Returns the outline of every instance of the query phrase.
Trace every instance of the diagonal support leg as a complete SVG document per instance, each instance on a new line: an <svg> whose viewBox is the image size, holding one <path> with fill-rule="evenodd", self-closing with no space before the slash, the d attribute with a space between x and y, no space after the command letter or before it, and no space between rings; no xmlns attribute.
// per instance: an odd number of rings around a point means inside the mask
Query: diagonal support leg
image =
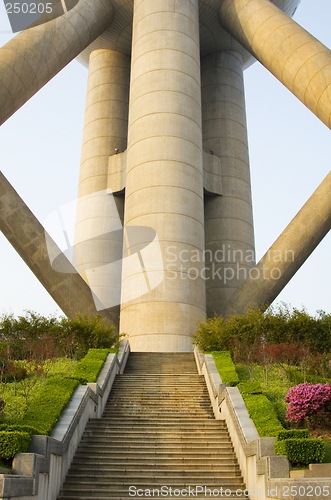
<svg viewBox="0 0 331 500"><path fill-rule="evenodd" d="M113 8L110 0L80 0L76 7L60 17L21 32L0 49L0 125L7 119L82 51L111 25L113 18Z"/></svg>
<svg viewBox="0 0 331 500"><path fill-rule="evenodd" d="M268 0L224 0L220 10L220 21L223 27L256 58L324 123L331 129L331 51Z"/></svg>
<svg viewBox="0 0 331 500"><path fill-rule="evenodd" d="M73 318L78 314L94 315L100 314L110 322L115 318L106 310L97 312L90 288L63 255L63 265L68 269L72 268L72 273L68 274L59 273L52 268L49 258L45 234L45 230L2 173L0 171L0 229L31 270L67 316Z"/></svg>
<svg viewBox="0 0 331 500"><path fill-rule="evenodd" d="M249 308L271 304L328 232L331 228L331 171L306 203L263 257L247 278L229 300L225 309L225 315L236 314L242 314Z"/></svg>

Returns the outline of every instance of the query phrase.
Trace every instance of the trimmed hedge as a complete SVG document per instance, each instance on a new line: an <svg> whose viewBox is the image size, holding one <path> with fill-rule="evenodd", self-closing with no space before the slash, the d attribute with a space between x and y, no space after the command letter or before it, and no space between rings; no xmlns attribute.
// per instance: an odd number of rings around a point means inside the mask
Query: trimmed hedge
<svg viewBox="0 0 331 500"><path fill-rule="evenodd" d="M248 411L261 437L276 437L280 431L283 431L284 429L278 418L273 406L266 396L262 394L262 389L259 383L248 381L239 383L239 378L229 352L227 351L213 351L212 354L217 368L220 374L223 383L227 383L233 386L237 386L241 393L245 402Z"/></svg>
<svg viewBox="0 0 331 500"><path fill-rule="evenodd" d="M29 447L31 437L29 433L25 432L13 431L10 432L6 431L0 431L0 456L6 459L10 459L14 457L18 453L27 452Z"/></svg>
<svg viewBox="0 0 331 500"><path fill-rule="evenodd" d="M22 425L34 426L36 423L40 434L44 434L49 435L61 415L62 412L68 403L74 391L80 383L79 380L71 378L65 378L58 375L54 375L48 377L43 388L38 393L31 402L22 420Z"/></svg>
<svg viewBox="0 0 331 500"><path fill-rule="evenodd" d="M90 349L87 354L76 366L73 372L71 377L79 380L80 384L83 384L96 382L98 375L104 364L109 353L115 353L118 351L115 349Z"/></svg>
<svg viewBox="0 0 331 500"><path fill-rule="evenodd" d="M5 424L0 424L0 431L5 431L9 432L16 431L25 432L29 434L31 436L40 434L39 430L36 427L27 425L11 424L7 424L3 423Z"/></svg>
<svg viewBox="0 0 331 500"><path fill-rule="evenodd" d="M69 402L74 391L81 384L85 384L88 382L95 382L100 371L109 353L112 352L116 353L118 349L90 349L85 357L76 365L71 376L67 377L60 375L49 375L46 379L44 387L38 392L31 402L22 420L22 426L37 426L39 433L49 435Z"/></svg>
<svg viewBox="0 0 331 500"><path fill-rule="evenodd" d="M260 384L256 382L241 382L237 386L241 393L245 402L248 411L261 437L274 437L284 430L282 425L279 420L272 404L265 395L262 394L262 390Z"/></svg>
<svg viewBox="0 0 331 500"><path fill-rule="evenodd" d="M280 432L279 433L277 437L277 441L282 441L288 439L309 439L310 437L310 433L308 429L292 429L288 430L284 430Z"/></svg>
<svg viewBox="0 0 331 500"><path fill-rule="evenodd" d="M271 402L263 395L247 395L243 394L243 398L247 407L249 414L253 421L261 437L275 437L279 432L283 430L282 425L278 419L275 411Z"/></svg>
<svg viewBox="0 0 331 500"><path fill-rule="evenodd" d="M240 382L237 386L241 393L241 394L250 395L256 395L263 394L262 388L259 382L256 382L246 381L244 382Z"/></svg>
<svg viewBox="0 0 331 500"><path fill-rule="evenodd" d="M322 463L325 456L325 446L322 439L298 439L293 438L275 442L275 450L277 455L286 455L289 461L293 464L301 464Z"/></svg>
<svg viewBox="0 0 331 500"><path fill-rule="evenodd" d="M210 353L212 354L217 368L223 383L232 386L236 386L239 382L239 378L235 368L235 366L231 358L231 355L229 351L214 351Z"/></svg>

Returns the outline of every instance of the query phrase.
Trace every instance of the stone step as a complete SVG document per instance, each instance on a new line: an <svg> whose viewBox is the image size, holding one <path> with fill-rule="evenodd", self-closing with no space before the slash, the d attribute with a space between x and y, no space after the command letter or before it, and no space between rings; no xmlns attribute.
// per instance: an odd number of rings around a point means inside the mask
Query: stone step
<svg viewBox="0 0 331 500"><path fill-rule="evenodd" d="M117 500L132 500L132 498L139 498L139 500L151 500L151 494L147 497L143 496L139 496L131 495L123 496L123 492L116 492L105 496L93 496L89 495L89 498L93 498L93 500L108 500L113 498ZM78 493L78 495L75 493L71 493L70 495L66 494L67 495L61 495L57 498L60 500L87 500L87 495L83 496ZM249 497L242 495L239 497L233 494L225 496L231 500L249 500ZM204 494L200 495L198 494L193 498L202 499L208 499L217 498L214 496L205 496ZM177 497L172 497L168 496L168 498L176 498L176 500L188 500L187 492L185 497L175 496Z"/></svg>
<svg viewBox="0 0 331 500"><path fill-rule="evenodd" d="M171 385L169 384L152 384L139 382L133 383L129 383L129 387L126 386L122 381L114 386L112 394L117 393L120 391L125 391L125 393L133 393L139 390L139 392L143 391L152 395L163 394L181 394L192 395L199 394L207 395L208 393L207 389L199 384L195 387L189 384L185 385L180 385L175 383Z"/></svg>
<svg viewBox="0 0 331 500"><path fill-rule="evenodd" d="M178 407L180 399L174 400L171 398L166 399L166 397L162 400L158 398L151 400L135 397L137 398L129 398L120 400L114 399L110 400L104 408L109 408L122 406L124 408L128 405L136 405L142 406L147 408L160 407L160 406L165 408L170 407ZM191 400L193 401L187 401L185 408L191 408L189 409L198 408L211 408L211 402L206 400L201 400L197 401Z"/></svg>
<svg viewBox="0 0 331 500"><path fill-rule="evenodd" d="M166 471L170 469L183 470L199 470L203 471L208 470L219 471L230 467L237 468L239 467L236 460L233 455L228 458L222 457L216 460L205 459L200 462L198 459L193 463L176 459L172 460L150 459L148 465L148 470ZM96 470L97 472L100 468L104 467L108 470L114 469L120 472L124 470L132 470L133 472L137 472L137 465L136 461L132 462L128 460L119 460L115 461L105 458L102 460L98 460L85 458L75 457L72 463L70 470L74 471L83 470L87 467L89 471Z"/></svg>
<svg viewBox="0 0 331 500"><path fill-rule="evenodd" d="M175 477L191 479L198 478L198 477L215 479L216 478L222 478L241 477L240 469L231 469L227 467L222 470L199 470L195 469L191 470L187 470L182 468L167 468L167 470L150 470L137 473L135 469L127 470L125 469L121 470L121 476L128 476L132 479L139 478L137 479L155 477L161 478L168 477ZM86 467L85 469L81 469L78 471L71 471L67 476L71 481L77 478L82 478L91 480L95 478L96 479L112 477L118 478L118 469L99 468L92 471Z"/></svg>
<svg viewBox="0 0 331 500"><path fill-rule="evenodd" d="M131 494L130 496L128 491L119 490L106 495L105 497L100 494L91 496L90 494L86 495L79 493L71 492L64 495L61 494L58 498L60 500L85 500L88 498L93 498L93 500L108 500L111 498L118 500L126 500L134 498L139 498L139 500L151 500L151 498L161 498L157 494L153 497L151 492L148 496L138 496ZM187 500L188 498L207 499L213 499L217 498L215 495L207 496L203 493L202 494L198 493L193 497L192 495L189 497L187 492L185 497L180 496L176 496L168 494L164 498L176 498L176 500ZM234 491L229 495L223 492L223 496L219 495L218 498L228 498L231 500L249 500L249 497L241 493L241 496L237 496L237 495ZM215 485L215 489L220 489L220 485ZM243 490L245 489L241 488Z"/></svg>
<svg viewBox="0 0 331 500"><path fill-rule="evenodd" d="M182 415L189 416L192 418L197 417L201 418L206 417L204 418L214 417L212 410L197 409L181 410L177 410L177 412L175 408L155 408L133 407L131 409L127 408L117 407L119 408L112 408L111 410L105 411L104 415L106 418L111 416L118 417L122 416L125 417L136 417L140 418L147 417L162 418L169 417L173 417L175 418Z"/></svg>
<svg viewBox="0 0 331 500"><path fill-rule="evenodd" d="M114 460L120 460L122 461L127 460L131 461L138 460L142 463L141 461L148 462L152 459L165 460L173 460L178 459L185 463L185 461L200 460L217 460L220 456L219 450L202 450L198 456L196 451L192 451L186 450L185 452L181 450L175 451L163 450L151 452L142 450L140 451L134 450L116 451L93 446L79 445L76 452L76 456L79 457L86 456L87 452L90 457L95 459L97 456L100 461L103 458L110 458ZM233 450L229 448L222 451L221 458L230 458L233 454Z"/></svg>
<svg viewBox="0 0 331 500"><path fill-rule="evenodd" d="M228 489L226 497L235 500L246 497L236 495L236 489L246 489L225 423L215 420L204 377L198 374L192 353L130 353L124 375L117 376L105 409L103 419L90 419L74 457L59 499L64 500L127 500L133 497L128 488L134 484L143 492L139 499L152 498L143 490L159 489L165 485L179 491L174 497L180 500L188 495L182 496L180 491L200 483L210 489ZM216 498L199 492L194 498Z"/></svg>
<svg viewBox="0 0 331 500"><path fill-rule="evenodd" d="M161 437L162 439L162 444L172 445L185 445L190 444L202 446L219 446L223 444L231 443L230 437L225 434L222 436L216 436L216 440L206 441L205 436L201 435L199 438L193 437L188 437L184 438L179 435L175 437L171 435L166 437L160 434L152 437L148 437L139 435L134 437L130 434L124 437L96 431L92 433L88 432L83 433L82 442L88 439L94 442L110 442L115 445L118 443L125 445L141 445L142 443L150 446L152 445L156 446L161 444Z"/></svg>
<svg viewBox="0 0 331 500"><path fill-rule="evenodd" d="M82 449L87 450L99 450L102 452L113 452L127 454L128 452L133 453L149 453L151 456L163 453L176 453L181 452L185 454L194 452L199 454L199 457L202 454L217 453L219 454L225 451L233 451L232 443L223 443L219 445L215 444L209 444L208 446L204 446L184 444L171 444L161 443L157 444L157 452L155 446L156 445L143 445L139 444L133 445L122 445L111 443L112 442L100 444L96 441L89 442L83 440L77 449L81 451ZM102 443L101 439L100 443Z"/></svg>
<svg viewBox="0 0 331 500"><path fill-rule="evenodd" d="M93 464L104 464L109 463L112 467L115 463L122 465L134 465L139 464L139 466L156 465L160 464L161 465L167 464L170 466L174 466L182 464L192 464L203 465L208 467L212 465L223 464L236 464L237 462L233 452L225 452L220 455L205 455L201 457L194 456L194 454L184 456L180 454L168 456L166 454L160 455L152 455L145 456L134 454L126 454L124 457L123 454L105 453L91 453L89 457L81 450L77 451L73 460L73 463L82 463L81 460L85 463Z"/></svg>
<svg viewBox="0 0 331 500"><path fill-rule="evenodd" d="M130 424L134 423L138 425L148 424L147 426L155 424L159 427L168 425L172 426L190 428L190 427L199 428L212 427L217 428L217 421L213 418L197 418L193 420L182 416L177 418L173 417L165 417L161 419L143 418L139 419L139 423L137 418L133 418L129 417L125 419L118 417L108 417L106 416L102 418L103 423L108 423L110 424L123 422L123 426L125 423Z"/></svg>
<svg viewBox="0 0 331 500"><path fill-rule="evenodd" d="M114 481L99 481L96 484L95 480L88 481L90 480L69 481L65 483L65 488L62 489L63 493L70 490L73 491L81 490L84 485L84 490L99 490L111 492L112 491L117 490L121 487L127 487L135 484L130 477L124 478L119 478L114 485ZM195 486L197 482L193 477L192 481L184 477L178 478L168 478L166 486L174 488L184 488L190 486ZM155 485L164 486L164 478L160 477L158 478L149 478L147 483L145 477L140 481L138 477L134 480L139 488L148 489ZM221 486L225 489L233 490L242 487L244 483L241 478L234 478L230 479L222 479L222 483ZM204 477L203 481L204 485L209 485L213 486L218 483L214 478L210 479Z"/></svg>

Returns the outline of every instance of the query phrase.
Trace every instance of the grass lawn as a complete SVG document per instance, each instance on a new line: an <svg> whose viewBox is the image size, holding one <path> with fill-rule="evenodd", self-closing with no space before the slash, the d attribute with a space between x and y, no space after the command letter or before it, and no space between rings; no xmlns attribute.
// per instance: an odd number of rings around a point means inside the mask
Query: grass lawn
<svg viewBox="0 0 331 500"><path fill-rule="evenodd" d="M43 388L43 382L41 376L35 376L16 383L14 382L4 384L0 384L0 395L6 403L5 410L5 416L1 423L19 424L23 418L27 410L27 403L32 406L34 399L38 396L38 392ZM60 358L55 361L50 363L48 375L46 376L60 374L70 376L74 367L75 367L78 362L67 358Z"/></svg>

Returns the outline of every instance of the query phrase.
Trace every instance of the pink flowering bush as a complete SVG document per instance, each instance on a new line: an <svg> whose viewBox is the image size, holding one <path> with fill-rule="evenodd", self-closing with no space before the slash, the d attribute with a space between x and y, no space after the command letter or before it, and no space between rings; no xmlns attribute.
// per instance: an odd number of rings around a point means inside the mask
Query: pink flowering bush
<svg viewBox="0 0 331 500"><path fill-rule="evenodd" d="M328 384L319 384L313 385L306 383L304 383L290 389L290 390L284 400L288 405L286 419L288 421L298 423L306 421L313 426L320 425L330 425L331 421L331 386Z"/></svg>

